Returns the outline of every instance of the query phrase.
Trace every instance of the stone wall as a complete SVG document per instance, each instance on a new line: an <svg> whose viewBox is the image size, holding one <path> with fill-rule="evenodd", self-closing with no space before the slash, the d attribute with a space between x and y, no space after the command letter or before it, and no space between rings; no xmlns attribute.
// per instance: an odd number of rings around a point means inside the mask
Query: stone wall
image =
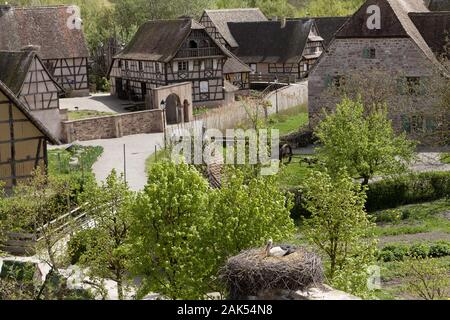
<svg viewBox="0 0 450 320"><path fill-rule="evenodd" d="M367 38L363 39L354 38L350 39L335 39L329 47L328 52L324 54L309 76L309 111L310 123L313 128L320 122L323 108L335 105L338 101L333 101L324 94L330 84L330 79L336 76L342 76L354 74L369 74L373 69L383 73L391 79L395 79L407 77L424 77L432 75L433 69L431 61L426 58L424 54L410 38ZM402 130L402 116L408 116L413 112L425 112L429 104L424 97L418 97L414 103L410 104L407 111L396 107L388 110L394 126L398 130ZM375 59L365 58L362 52L368 48L374 48L376 53ZM393 97L390 104L395 106L401 98L400 93L398 97Z"/></svg>
<svg viewBox="0 0 450 320"><path fill-rule="evenodd" d="M71 143L75 141L85 141L101 139L119 138L123 136L148 133L163 132L163 117L162 110L152 110L101 117L63 122L63 141L66 143Z"/></svg>

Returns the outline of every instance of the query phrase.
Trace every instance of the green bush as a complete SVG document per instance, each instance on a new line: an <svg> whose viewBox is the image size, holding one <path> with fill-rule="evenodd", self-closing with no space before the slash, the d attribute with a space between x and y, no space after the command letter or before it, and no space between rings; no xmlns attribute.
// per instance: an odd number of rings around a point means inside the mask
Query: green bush
<svg viewBox="0 0 450 320"><path fill-rule="evenodd" d="M430 245L424 244L425 243L421 243L419 244L415 244L411 246L409 251L409 256L416 258L426 258L429 256L430 250Z"/></svg>
<svg viewBox="0 0 450 320"><path fill-rule="evenodd" d="M400 222L403 218L403 215L401 211L397 210L387 210L389 211L384 211L376 215L375 214L376 220L376 222L385 222L396 223Z"/></svg>
<svg viewBox="0 0 450 320"><path fill-rule="evenodd" d="M438 258L448 256L450 256L450 243L446 242L439 242L432 244L429 249L429 256L434 258Z"/></svg>
<svg viewBox="0 0 450 320"><path fill-rule="evenodd" d="M450 196L450 172L431 172L427 173L412 174L390 179L383 180L370 184L367 193L368 198L366 205L367 212L372 212L396 207L409 204L428 202L448 197Z"/></svg>
<svg viewBox="0 0 450 320"><path fill-rule="evenodd" d="M432 243L419 243L408 246L403 244L391 244L386 246L378 252L378 259L385 262L402 261L407 258L438 258L448 256L450 256L450 242L446 241L440 241Z"/></svg>
<svg viewBox="0 0 450 320"><path fill-rule="evenodd" d="M86 229L79 232L72 236L67 245L67 253L71 264L73 265L77 264L80 260L81 256L87 251L89 241L93 241L96 233L96 229Z"/></svg>

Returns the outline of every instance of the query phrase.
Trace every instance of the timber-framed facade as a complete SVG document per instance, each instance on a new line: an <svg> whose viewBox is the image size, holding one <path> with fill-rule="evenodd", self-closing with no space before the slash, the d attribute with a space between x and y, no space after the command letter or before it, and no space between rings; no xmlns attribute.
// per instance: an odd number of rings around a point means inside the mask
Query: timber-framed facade
<svg viewBox="0 0 450 320"><path fill-rule="evenodd" d="M4 183L7 189L16 185L19 181L30 178L33 172L37 167L45 171L48 164L47 155L47 143L59 144L58 139L51 134L39 120L34 117L24 105L3 82L0 81L0 181Z"/></svg>
<svg viewBox="0 0 450 320"><path fill-rule="evenodd" d="M193 103L199 105L208 105L212 103L219 103L225 99L224 78L224 67L226 60L230 57L229 53L206 32L205 28L190 18L185 18L174 20L149 21L142 26L128 46L114 58L109 74L112 84L111 88L112 94L122 99L128 99L142 101L150 94L152 89L174 84L186 82L192 82Z"/></svg>
<svg viewBox="0 0 450 320"><path fill-rule="evenodd" d="M61 119L59 105L59 95L65 91L62 88L51 75L47 69L44 63L32 47L28 47L21 51L0 51L0 80L5 84L33 115L41 121L53 135L59 137L61 133Z"/></svg>

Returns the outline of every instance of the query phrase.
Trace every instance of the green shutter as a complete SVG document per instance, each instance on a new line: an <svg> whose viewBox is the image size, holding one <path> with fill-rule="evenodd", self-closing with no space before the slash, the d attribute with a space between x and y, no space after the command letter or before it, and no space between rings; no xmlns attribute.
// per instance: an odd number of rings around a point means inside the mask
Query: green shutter
<svg viewBox="0 0 450 320"><path fill-rule="evenodd" d="M401 116L402 120L402 123L403 131L407 133L411 133L411 123L409 117L407 115L403 115Z"/></svg>
<svg viewBox="0 0 450 320"><path fill-rule="evenodd" d="M369 58L370 54L370 53L368 48L364 48L363 51L362 55L364 59L365 58Z"/></svg>
<svg viewBox="0 0 450 320"><path fill-rule="evenodd" d="M327 88L331 87L333 80L333 79L328 73L325 78L325 85Z"/></svg>
<svg viewBox="0 0 450 320"><path fill-rule="evenodd" d="M437 128L437 123L435 119L431 118L427 117L429 118L426 118L426 128L427 132L434 132Z"/></svg>
<svg viewBox="0 0 450 320"><path fill-rule="evenodd" d="M406 85L407 87L406 81L402 78L400 78L396 80L397 84L397 90L398 94L403 95L406 93Z"/></svg>

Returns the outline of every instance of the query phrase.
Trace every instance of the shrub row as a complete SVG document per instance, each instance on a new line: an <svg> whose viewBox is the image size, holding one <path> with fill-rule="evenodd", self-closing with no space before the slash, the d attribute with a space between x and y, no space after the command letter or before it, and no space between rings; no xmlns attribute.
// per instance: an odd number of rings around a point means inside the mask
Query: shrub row
<svg viewBox="0 0 450 320"><path fill-rule="evenodd" d="M386 262L397 261L402 261L406 258L410 257L423 258L438 258L448 256L450 256L450 242L446 241L440 241L432 243L421 243L408 246L409 245L395 244L389 245L380 250L378 256L379 260Z"/></svg>
<svg viewBox="0 0 450 320"><path fill-rule="evenodd" d="M368 212L373 212L409 204L428 202L448 197L450 197L450 172L428 172L430 173L411 174L391 179L387 179L370 184L367 194L367 199L366 208Z"/></svg>

